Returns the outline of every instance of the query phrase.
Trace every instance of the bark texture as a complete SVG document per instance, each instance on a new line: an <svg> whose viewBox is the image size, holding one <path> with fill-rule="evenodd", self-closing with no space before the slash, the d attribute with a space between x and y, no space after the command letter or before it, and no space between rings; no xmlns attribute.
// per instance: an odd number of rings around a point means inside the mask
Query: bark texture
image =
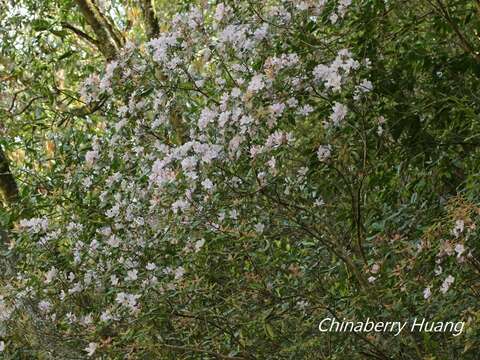
<svg viewBox="0 0 480 360"><path fill-rule="evenodd" d="M3 201L6 205L10 205L17 201L19 193L18 192L18 188L15 179L12 174L10 170L9 162L2 148L0 146L0 192L2 196Z"/></svg>
<svg viewBox="0 0 480 360"><path fill-rule="evenodd" d="M111 22L107 17L102 14L96 4L91 0L75 0L81 12L92 29L96 37L95 42L98 48L107 59L109 60L113 59L124 44L124 38L120 32Z"/></svg>
<svg viewBox="0 0 480 360"><path fill-rule="evenodd" d="M152 1L154 0L140 0L140 4L142 11L144 22L146 34L149 39L155 38L159 33L160 30L158 21L155 13Z"/></svg>

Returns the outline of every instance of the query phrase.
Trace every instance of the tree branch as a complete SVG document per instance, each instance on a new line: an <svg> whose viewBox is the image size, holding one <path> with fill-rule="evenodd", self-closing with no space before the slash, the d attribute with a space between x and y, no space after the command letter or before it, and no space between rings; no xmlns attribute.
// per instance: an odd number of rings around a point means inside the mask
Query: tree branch
<svg viewBox="0 0 480 360"><path fill-rule="evenodd" d="M477 62L480 62L480 54L469 41L465 36L460 29L458 25L451 16L446 5L440 0L436 0L439 10L441 14L454 31L459 39L461 47L465 50L464 51L473 55Z"/></svg>
<svg viewBox="0 0 480 360"><path fill-rule="evenodd" d="M70 30L77 35L91 44L98 48L99 48L99 45L97 40L92 37L81 30L66 22L61 22L61 25L65 28Z"/></svg>
<svg viewBox="0 0 480 360"><path fill-rule="evenodd" d="M3 198L3 202L7 205L10 205L17 201L19 194L17 185L15 179L10 171L9 162L2 148L0 146L0 192Z"/></svg>
<svg viewBox="0 0 480 360"><path fill-rule="evenodd" d="M92 0L75 0L86 20L92 29L96 36L97 47L108 60L113 59L123 45L122 39L119 34L119 33L100 11Z"/></svg>
<svg viewBox="0 0 480 360"><path fill-rule="evenodd" d="M156 17L152 2L152 0L139 0L140 6L142 11L145 28L148 39L154 38L158 35L160 30L157 18Z"/></svg>

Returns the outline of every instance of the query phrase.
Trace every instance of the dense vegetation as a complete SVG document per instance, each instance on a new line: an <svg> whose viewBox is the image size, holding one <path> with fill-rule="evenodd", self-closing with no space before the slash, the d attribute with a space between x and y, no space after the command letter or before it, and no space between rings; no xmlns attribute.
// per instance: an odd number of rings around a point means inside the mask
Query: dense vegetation
<svg viewBox="0 0 480 360"><path fill-rule="evenodd" d="M480 147L480 2L471 0L265 0L190 1L0 0L0 190L3 205L0 209L2 276L0 282L0 352L9 359L477 359L480 346L479 280ZM402 321L423 317L433 321L465 321L465 330L458 336L443 332L361 333L320 333L317 324L326 317L353 320Z"/></svg>

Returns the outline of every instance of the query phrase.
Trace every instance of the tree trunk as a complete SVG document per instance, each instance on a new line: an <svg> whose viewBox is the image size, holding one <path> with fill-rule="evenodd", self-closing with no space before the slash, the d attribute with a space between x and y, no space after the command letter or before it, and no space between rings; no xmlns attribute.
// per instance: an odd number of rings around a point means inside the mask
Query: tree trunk
<svg viewBox="0 0 480 360"><path fill-rule="evenodd" d="M156 17L152 2L152 0L140 0L140 5L142 10L145 28L146 34L148 39L154 38L158 35L160 30L157 18Z"/></svg>
<svg viewBox="0 0 480 360"><path fill-rule="evenodd" d="M17 201L19 193L18 192L18 188L15 180L13 176L10 171L9 162L2 148L0 146L0 192L2 196L4 204L8 206Z"/></svg>
<svg viewBox="0 0 480 360"><path fill-rule="evenodd" d="M122 46L123 46L124 40L120 32L108 20L100 11L96 5L92 0L75 0L81 12L92 29L96 37L95 42L98 48L107 59L110 60L114 58Z"/></svg>

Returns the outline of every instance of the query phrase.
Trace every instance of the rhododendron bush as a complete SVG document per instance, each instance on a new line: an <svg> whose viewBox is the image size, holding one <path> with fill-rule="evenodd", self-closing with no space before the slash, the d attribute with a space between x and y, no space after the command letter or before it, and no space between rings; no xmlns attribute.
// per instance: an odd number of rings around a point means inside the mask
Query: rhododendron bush
<svg viewBox="0 0 480 360"><path fill-rule="evenodd" d="M470 30L479 24L477 5L456 1L352 1L348 0L200 1L152 4L148 1L107 3L81 0L45 2L40 9L28 1L6 6L2 32L5 74L14 76L2 85L2 177L3 274L0 291L1 352L8 358L203 359L420 359L475 358L479 343L478 317L479 273L477 222L480 216L478 185L479 41ZM463 334L418 332L386 333L320 333L317 324L326 316L351 320L403 321L423 317L438 321L465 321ZM37 79L15 67L21 64L39 70ZM19 92L24 82L35 84Z"/></svg>

